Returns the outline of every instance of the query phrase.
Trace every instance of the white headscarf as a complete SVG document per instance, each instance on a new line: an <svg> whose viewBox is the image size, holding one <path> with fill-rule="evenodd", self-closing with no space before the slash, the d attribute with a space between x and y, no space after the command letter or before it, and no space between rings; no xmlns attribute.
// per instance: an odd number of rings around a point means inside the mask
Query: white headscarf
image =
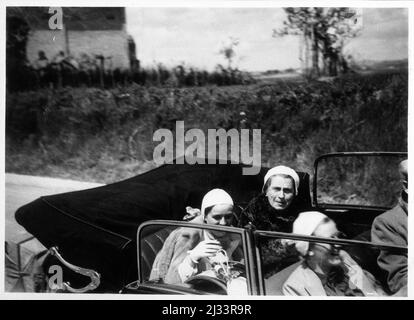
<svg viewBox="0 0 414 320"><path fill-rule="evenodd" d="M230 195L225 191L221 189L211 189L203 198L201 208L201 214L204 218L205 213L205 209L212 206L220 204L225 204L234 205L234 203Z"/></svg>
<svg viewBox="0 0 414 320"><path fill-rule="evenodd" d="M325 218L329 218L327 216L319 212L315 211L308 211L300 213L296 220L294 221L293 226L293 233L302 235L311 236L313 233ZM295 246L298 252L303 256L307 254L309 247L309 242L305 241L294 241Z"/></svg>
<svg viewBox="0 0 414 320"><path fill-rule="evenodd" d="M295 193L296 197L298 194L299 184L300 180L298 175L295 170L285 166L277 166L270 169L269 169L264 178L263 190L264 192L264 187L269 178L275 175L276 175L280 174L289 176L293 179L295 186Z"/></svg>

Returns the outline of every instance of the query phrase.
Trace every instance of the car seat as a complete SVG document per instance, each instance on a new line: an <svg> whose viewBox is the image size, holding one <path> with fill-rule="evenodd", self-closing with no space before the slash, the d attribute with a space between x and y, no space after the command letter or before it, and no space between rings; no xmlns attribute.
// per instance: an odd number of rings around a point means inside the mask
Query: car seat
<svg viewBox="0 0 414 320"><path fill-rule="evenodd" d="M361 245L359 246L350 246L347 250L351 256L359 265L363 269L369 272L382 284L385 289L387 289L387 287L383 285L386 284L386 275L382 269L378 266L377 259L381 250L377 248L365 245ZM370 242L371 238L370 229L352 238L355 240Z"/></svg>
<svg viewBox="0 0 414 320"><path fill-rule="evenodd" d="M164 226L156 226L159 227L155 230L151 227L151 232L142 237L140 241L140 257L138 257L141 262L141 274L144 279L149 279L153 263L157 254L161 250L163 246L165 241L169 235L176 227L162 225Z"/></svg>
<svg viewBox="0 0 414 320"><path fill-rule="evenodd" d="M275 274L264 280L265 284L265 291L266 295L276 295L278 296L283 295L283 285L294 270L300 265L302 261L297 261L299 262L294 263Z"/></svg>

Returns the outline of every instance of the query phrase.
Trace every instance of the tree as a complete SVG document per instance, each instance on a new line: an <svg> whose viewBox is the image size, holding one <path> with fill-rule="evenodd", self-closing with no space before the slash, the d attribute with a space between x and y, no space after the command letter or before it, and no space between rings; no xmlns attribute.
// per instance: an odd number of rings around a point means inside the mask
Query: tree
<svg viewBox="0 0 414 320"><path fill-rule="evenodd" d="M23 74L27 68L26 51L26 46L28 39L30 29L26 21L17 15L11 14L14 11L8 11L6 21L6 59L7 63L6 65L7 89L14 91L22 85L23 81L27 79Z"/></svg>
<svg viewBox="0 0 414 320"><path fill-rule="evenodd" d="M284 9L287 15L287 19L284 23L283 28L273 30L273 37L288 35L299 35L302 37L301 42L301 54L302 68L305 74L311 77L318 77L322 74L333 76L337 75L339 71L346 72L348 68L346 60L343 55L343 49L348 39L355 37L360 30L357 22L360 17L357 15L356 11L350 8L334 8L304 7L294 8L290 7ZM320 64L321 60L323 65L321 71ZM309 59L311 62L311 67L309 67Z"/></svg>
<svg viewBox="0 0 414 320"><path fill-rule="evenodd" d="M220 54L223 54L228 63L228 69L231 70L232 66L233 59L235 56L236 55L235 48L239 44L239 40L235 38L231 37L229 39L229 43L225 45L222 46L224 47L220 50Z"/></svg>

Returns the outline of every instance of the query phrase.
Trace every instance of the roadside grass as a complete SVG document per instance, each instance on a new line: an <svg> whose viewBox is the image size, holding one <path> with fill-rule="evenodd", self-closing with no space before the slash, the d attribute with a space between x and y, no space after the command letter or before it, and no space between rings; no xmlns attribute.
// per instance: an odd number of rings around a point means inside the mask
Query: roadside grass
<svg viewBox="0 0 414 320"><path fill-rule="evenodd" d="M234 128L261 129L262 145L262 164L268 166L283 164L311 173L314 159L320 154L338 151L407 151L408 76L406 72L397 72L363 75L352 75L327 81L304 82L297 79L282 79L269 83L221 87L213 86L184 88L166 87L144 87L135 84L108 90L93 88L63 88L59 90L44 89L30 92L6 93L6 172L56 177L104 183L115 182L142 173L156 166L153 160L153 151L157 143L152 140L153 133L160 128L175 130L176 120L184 120L186 129L197 128L202 130L223 128L227 130ZM245 120L239 113L243 111L246 115Z"/></svg>

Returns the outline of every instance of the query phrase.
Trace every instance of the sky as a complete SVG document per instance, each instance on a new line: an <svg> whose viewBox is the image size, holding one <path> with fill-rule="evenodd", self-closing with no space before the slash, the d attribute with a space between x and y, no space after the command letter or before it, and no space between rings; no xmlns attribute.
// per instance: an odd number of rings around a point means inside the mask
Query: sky
<svg viewBox="0 0 414 320"><path fill-rule="evenodd" d="M161 63L167 66L174 66L183 63L187 66L211 70L219 63L226 65L226 61L220 51L223 46L229 43L231 37L239 40L233 65L245 71L261 71L279 69L296 68L300 67L299 52L299 40L298 36L272 37L272 29L281 27L286 15L282 8L160 8L126 8L127 20L126 28L128 32L135 40L137 47L137 55L143 67ZM345 48L345 52L352 55L356 60L385 60L404 59L408 57L408 10L397 8L368 8L362 10L362 27L359 36L349 41Z"/></svg>

